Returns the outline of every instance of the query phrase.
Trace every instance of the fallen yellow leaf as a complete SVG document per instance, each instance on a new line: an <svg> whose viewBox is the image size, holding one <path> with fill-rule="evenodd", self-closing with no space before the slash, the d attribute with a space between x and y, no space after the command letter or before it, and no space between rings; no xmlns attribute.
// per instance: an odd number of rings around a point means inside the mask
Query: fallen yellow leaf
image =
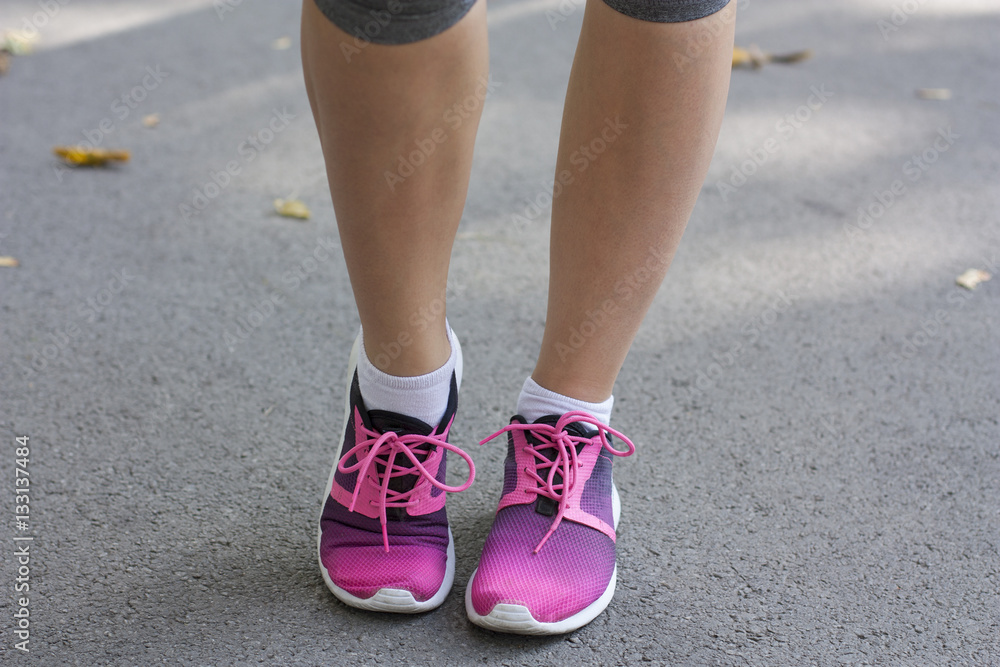
<svg viewBox="0 0 1000 667"><path fill-rule="evenodd" d="M19 266L19 261L15 258L11 256L0 256L0 267L11 267L11 268Z"/></svg>
<svg viewBox="0 0 1000 667"><path fill-rule="evenodd" d="M25 55L31 53L38 38L37 30L34 34L24 31L8 30L4 32L2 43L0 43L0 49L8 52L12 55Z"/></svg>
<svg viewBox="0 0 1000 667"><path fill-rule="evenodd" d="M160 122L160 116L157 112L152 114L149 114L143 117L142 122L143 125L148 128L153 128L157 126Z"/></svg>
<svg viewBox="0 0 1000 667"><path fill-rule="evenodd" d="M277 39L272 42L271 47L274 50L285 50L291 47L292 41L290 37L285 36Z"/></svg>
<svg viewBox="0 0 1000 667"><path fill-rule="evenodd" d="M968 269L956 278L956 283L961 286L969 290L973 290L982 282L990 280L992 276L988 272L977 269Z"/></svg>
<svg viewBox="0 0 1000 667"><path fill-rule="evenodd" d="M812 50L806 50L785 54L774 54L763 52L753 44L748 48L733 46L732 68L759 68L768 63L781 63L785 64L798 62L812 57Z"/></svg>
<svg viewBox="0 0 1000 667"><path fill-rule="evenodd" d="M302 202L298 200L292 200L274 199L274 206L277 213L285 217L290 217L302 219L309 219L311 214L307 206Z"/></svg>
<svg viewBox="0 0 1000 667"><path fill-rule="evenodd" d="M111 161L129 161L130 153L126 150L114 150L98 148L89 148L81 146L75 147L57 147L53 149L54 154L60 157L69 164L76 166L102 166Z"/></svg>
<svg viewBox="0 0 1000 667"><path fill-rule="evenodd" d="M732 67L755 66L759 66L759 64L755 64L754 57L750 50L742 47L734 46L733 48Z"/></svg>

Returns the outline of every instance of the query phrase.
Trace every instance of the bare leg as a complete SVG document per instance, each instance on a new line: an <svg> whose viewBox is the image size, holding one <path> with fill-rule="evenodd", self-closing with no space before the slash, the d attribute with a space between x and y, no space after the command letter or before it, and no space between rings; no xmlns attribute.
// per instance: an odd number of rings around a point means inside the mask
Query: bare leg
<svg viewBox="0 0 1000 667"><path fill-rule="evenodd" d="M451 250L465 201L488 64L485 2L480 2L453 27L429 39L404 45L369 44L358 52L354 38L330 22L310 0L303 1L302 52L306 86L322 144L339 231L370 358L382 371L399 376L422 375L440 367L450 357L443 307L430 308L443 303ZM478 99L478 106L465 105L461 114L445 112L471 98ZM435 148L430 155L410 157L421 145ZM410 319L424 309L423 325ZM399 350L398 356L379 353L386 350ZM413 169L399 167L401 158Z"/></svg>
<svg viewBox="0 0 1000 667"><path fill-rule="evenodd" d="M599 0L589 0L569 83L562 124L556 173L572 177L553 203L551 238L551 262L547 320L540 355L532 376L541 387L584 401L599 402L607 399L636 332L669 266L703 183L716 142L728 92L736 1L713 16L685 23L648 23L619 14Z"/></svg>

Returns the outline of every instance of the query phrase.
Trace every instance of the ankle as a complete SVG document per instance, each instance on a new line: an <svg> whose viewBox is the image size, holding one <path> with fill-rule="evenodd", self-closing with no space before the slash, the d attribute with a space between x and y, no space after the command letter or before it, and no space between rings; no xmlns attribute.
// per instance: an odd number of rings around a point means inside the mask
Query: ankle
<svg viewBox="0 0 1000 667"><path fill-rule="evenodd" d="M410 377L424 375L442 367L452 355L451 335L446 320L441 320L440 326L427 328L418 334L403 330L395 336L380 335L380 331L362 328L362 344L372 365L380 371L389 375L401 377Z"/></svg>
<svg viewBox="0 0 1000 667"><path fill-rule="evenodd" d="M529 378L546 390L582 401L592 403L601 403L613 394L614 380L609 383L594 380L595 370L592 366L585 367L587 374L572 371L567 373L564 369L553 369L551 365L544 365L538 363Z"/></svg>

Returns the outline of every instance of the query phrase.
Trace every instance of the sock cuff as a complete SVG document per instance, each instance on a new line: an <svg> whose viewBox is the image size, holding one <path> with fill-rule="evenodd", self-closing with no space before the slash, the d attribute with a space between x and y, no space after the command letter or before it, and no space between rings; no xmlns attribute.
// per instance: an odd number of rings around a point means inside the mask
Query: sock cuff
<svg viewBox="0 0 1000 667"><path fill-rule="evenodd" d="M614 400L613 395L604 401L597 403L588 402L563 395L540 386L530 375L524 382L518 401L518 412L530 422L542 416L550 414L558 414L578 410L589 413L607 426L609 422Z"/></svg>

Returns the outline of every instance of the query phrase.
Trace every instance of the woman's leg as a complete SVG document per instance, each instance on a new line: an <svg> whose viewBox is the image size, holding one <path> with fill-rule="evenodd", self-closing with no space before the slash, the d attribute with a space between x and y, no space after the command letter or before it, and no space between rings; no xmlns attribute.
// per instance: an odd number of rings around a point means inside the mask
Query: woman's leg
<svg viewBox="0 0 1000 667"><path fill-rule="evenodd" d="M612 480L612 459L635 451L630 440L608 427L614 382L636 332L670 263L705 177L721 123L729 81L735 2L715 13L725 1L588 0L566 99L556 173L561 189L553 203L548 316L539 359L518 400L518 414L505 429L510 443L503 494L478 567L466 591L466 609L471 621L493 630L534 634L570 632L594 619L610 602L616 583L615 542L620 506Z"/></svg>
<svg viewBox="0 0 1000 667"><path fill-rule="evenodd" d="M365 348L375 366L393 376L415 376L438 369L450 356L443 308L429 308L443 302L451 250L466 198L475 138L482 108L488 64L485 2L477 2L459 22L438 35L404 45L367 44L328 20L312 0L305 0L303 8L302 51L306 86L322 144L339 231L364 334ZM389 11L413 0L400 0L368 20L376 39L407 19ZM421 311L432 313L417 327L410 318Z"/></svg>
<svg viewBox="0 0 1000 667"><path fill-rule="evenodd" d="M588 3L565 103L556 172L573 179L553 202L548 310L541 352L531 378L548 390L592 403L607 400L633 339L673 257L704 180L720 128L728 90L736 2L707 18L683 23L657 23L626 17L597 0Z"/></svg>
<svg viewBox="0 0 1000 667"><path fill-rule="evenodd" d="M337 222L362 326L338 457L328 481L319 531L319 567L330 590L346 604L370 610L409 613L425 611L440 605L454 583L454 548L445 509L445 491L460 491L473 481L472 459L446 441L456 409L461 350L448 331L443 308L450 253L466 198L474 141L486 90L487 54L485 3L466 0L304 0L301 44L305 79L324 154ZM465 459L470 475L461 487L445 487L445 455L448 450ZM356 32L386 43L368 43L355 37Z"/></svg>

